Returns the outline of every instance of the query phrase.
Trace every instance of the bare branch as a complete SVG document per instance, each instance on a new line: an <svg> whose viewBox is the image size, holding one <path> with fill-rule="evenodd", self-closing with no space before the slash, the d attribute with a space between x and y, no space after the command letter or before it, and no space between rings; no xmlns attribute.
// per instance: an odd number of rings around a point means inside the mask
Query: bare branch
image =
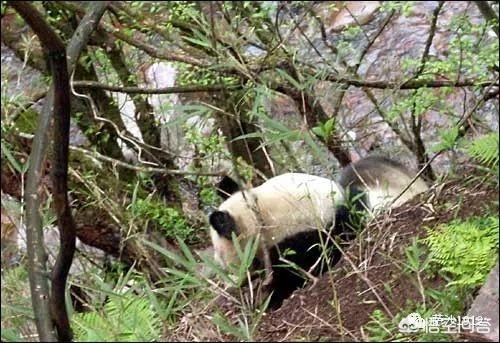
<svg viewBox="0 0 500 343"><path fill-rule="evenodd" d="M93 81L85 81L82 80L78 81L73 81L73 88L89 88L106 90L116 92L131 94L167 94L178 93L176 94L185 93L210 92L214 92L238 89L242 89L242 86L237 84L231 85L211 85L205 86L201 85L189 86L180 86L160 88L152 89L136 87L126 87L107 85Z"/></svg>
<svg viewBox="0 0 500 343"><path fill-rule="evenodd" d="M36 8L27 2L19 1L11 4L27 23L39 38L43 48L48 54L53 77L54 93L55 136L54 148L55 147L53 188L54 198L61 239L61 248L54 270L61 270L61 264L66 265L69 272L75 249L75 231L67 200L67 151L67 147L61 139L67 138L69 143L69 125L70 101L68 83L68 71L66 67L66 53L63 42L45 21ZM47 316L47 309L49 304L52 317L56 325L58 339L64 341L71 340L72 334L65 306L65 295L64 290L66 283L67 272L56 275L59 277L54 288L54 281L50 301L46 294L43 302L36 298L40 294L36 289L40 284L34 277L31 281L33 306L40 338L53 340L52 325L50 321L51 316ZM43 266L37 266L33 255L30 259L30 274L35 275ZM37 255L43 255L43 236L41 241L34 240L37 244L32 248ZM29 215L33 216L37 209L30 206ZM62 313L57 305L62 301L63 306ZM62 294L58 291L60 287L62 281ZM32 194L30 190L27 194L30 199ZM68 257L64 259L58 258L62 256ZM44 288L43 293L48 291ZM46 316L41 318L37 316ZM41 284L45 284L43 280Z"/></svg>
<svg viewBox="0 0 500 343"><path fill-rule="evenodd" d="M475 3L483 16L487 21L493 21L493 29L498 37L500 37L499 28L499 18L498 16L488 3L488 1L475 1Z"/></svg>
<svg viewBox="0 0 500 343"><path fill-rule="evenodd" d="M51 175L54 204L60 235L60 250L52 274L51 305L51 312L56 325L59 341L67 341L72 339L72 334L66 309L65 294L66 282L72 262L75 250L76 238L76 230L68 199L68 152L71 107L66 54L65 47L61 45L62 53L49 58L53 77L53 83L55 88L53 114L54 112L54 130L53 147L54 151L52 171Z"/></svg>
<svg viewBox="0 0 500 343"><path fill-rule="evenodd" d="M392 81L368 81L344 78L339 78L334 75L331 75L326 78L327 81L338 83L345 83L351 86L381 89L416 89L425 87L430 88L453 87L486 87L490 86L492 81L479 81L469 80L458 82L443 80L411 80L400 83Z"/></svg>
<svg viewBox="0 0 500 343"><path fill-rule="evenodd" d="M405 137L403 133L399 128L394 121L390 120L385 112L381 107L379 103L370 89L363 88L364 93L374 106L377 112L384 120L394 132L398 136L405 146L406 146L411 150L413 150L413 145L411 140Z"/></svg>
<svg viewBox="0 0 500 343"><path fill-rule="evenodd" d="M423 71L425 67L432 44L436 31L436 27L439 14L444 4L444 1L439 1L439 2L438 6L434 9L432 17L431 25L429 31L428 39L427 39L423 54L422 53L421 63L419 68L416 73L415 77L416 77L420 76Z"/></svg>
<svg viewBox="0 0 500 343"><path fill-rule="evenodd" d="M212 176L216 177L220 176L224 176L228 173L222 172L203 172L189 171L175 170L163 168L148 167L133 165L124 162L101 154L95 151L91 151L86 149L71 145L69 145L70 150L76 151L82 153L86 157L93 160L96 159L104 161L119 166L132 170L143 172L151 172L163 174L182 175ZM21 137L28 139L33 139L34 135L22 132L16 133Z"/></svg>
<svg viewBox="0 0 500 343"><path fill-rule="evenodd" d="M120 166L129 169L142 172L152 172L161 174L180 175L186 175L209 176L223 176L227 173L218 172L203 172L189 171L175 170L163 168L147 167L132 165L119 160L114 159L94 151L90 151L85 149L74 146L69 146L72 150L81 152L91 158L96 158L103 161L111 163L114 165Z"/></svg>
<svg viewBox="0 0 500 343"><path fill-rule="evenodd" d="M277 85L275 90L289 96L299 105L298 108L302 115L306 120L309 127L311 128L321 122L324 122L329 119L320 103L315 96L305 92L298 91L291 87L284 85ZM349 153L341 145L341 140L337 132L333 132L326 140L325 143L326 147L331 151L339 162L341 166L345 166L351 163L351 159ZM300 106L301 102L303 106Z"/></svg>
<svg viewBox="0 0 500 343"><path fill-rule="evenodd" d="M367 37L368 42L361 53L359 58L357 62L351 69L344 60L342 60L347 70L352 72L353 75L358 75L358 71L364 58L377 39L381 34L390 21L394 15L395 11L392 10L379 28L371 38L369 38L364 29L363 32L366 38ZM337 117L338 113L340 110L343 99L350 84L345 84L339 89L339 93L334 104L333 117ZM362 27L355 16L351 12L346 5L345 8L360 28ZM365 88L366 92L369 90Z"/></svg>
<svg viewBox="0 0 500 343"><path fill-rule="evenodd" d="M382 24L375 33L364 48L360 55L359 59L356 65L354 70L357 72L363 60L367 53L384 30L394 15L396 10L392 10L386 18Z"/></svg>
<svg viewBox="0 0 500 343"><path fill-rule="evenodd" d="M171 52L164 49L159 49L153 46L131 36L119 30L119 29L106 26L106 30L112 34L117 38L145 52L151 56L157 58L165 60L181 62L200 67L208 67L209 65L205 62L192 57L187 55Z"/></svg>

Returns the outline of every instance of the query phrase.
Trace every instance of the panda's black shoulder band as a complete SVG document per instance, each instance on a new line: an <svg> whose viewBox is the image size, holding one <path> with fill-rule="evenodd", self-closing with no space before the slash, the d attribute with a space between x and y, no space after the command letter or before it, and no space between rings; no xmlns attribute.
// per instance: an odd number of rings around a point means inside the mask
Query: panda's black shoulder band
<svg viewBox="0 0 500 343"><path fill-rule="evenodd" d="M217 193L221 198L225 200L231 196L233 194L240 190L238 183L228 176L224 176L217 186Z"/></svg>

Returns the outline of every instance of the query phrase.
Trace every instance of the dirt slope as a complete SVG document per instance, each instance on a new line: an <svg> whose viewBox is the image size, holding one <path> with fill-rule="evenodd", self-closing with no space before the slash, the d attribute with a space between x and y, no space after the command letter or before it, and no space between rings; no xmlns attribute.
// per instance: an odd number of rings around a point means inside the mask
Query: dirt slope
<svg viewBox="0 0 500 343"><path fill-rule="evenodd" d="M421 302L421 297L418 285L415 280L402 273L402 261L406 260L404 251L411 243L413 238L425 236L425 226L432 227L450 221L456 216L463 219L485 213L488 206L498 206L498 190L481 183L466 187L462 181L447 183L422 197L414 200L378 218L346 251L346 255L335 268L333 277L325 276L314 286L297 291L293 296L285 301L282 307L274 312L267 314L258 329L258 333L255 339L261 341L282 341L313 340L358 341L367 339L361 329L370 319L370 315L376 309L384 310L384 306L393 314L400 312L408 302ZM424 288L436 288L444 283L443 279L422 279ZM332 300L338 298L336 309Z"/></svg>

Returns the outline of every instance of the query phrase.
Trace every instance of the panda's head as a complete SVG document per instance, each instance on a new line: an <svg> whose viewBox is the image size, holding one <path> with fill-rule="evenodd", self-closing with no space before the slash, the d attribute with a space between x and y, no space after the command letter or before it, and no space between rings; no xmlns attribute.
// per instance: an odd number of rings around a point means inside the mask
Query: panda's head
<svg viewBox="0 0 500 343"><path fill-rule="evenodd" d="M253 220L255 216L248 206L248 202L246 198L254 189L244 191L245 185L242 186L230 176L226 174L219 182L216 187L217 194L224 200L217 210L212 211L209 215L210 231L210 235L214 252L215 261L225 268L230 264L238 262L238 256L232 238L233 233L236 235L240 244L245 244L243 233L247 232L249 227L256 226L256 224Z"/></svg>
<svg viewBox="0 0 500 343"><path fill-rule="evenodd" d="M237 254L232 241L232 233L238 231L236 228L236 223L232 215L227 211L216 210L210 214L209 219L211 227L210 234L214 251L214 257L217 263L226 268L228 264L237 262Z"/></svg>
<svg viewBox="0 0 500 343"><path fill-rule="evenodd" d="M253 190L238 191L233 186L233 192L218 208L209 215L210 231L210 235L214 251L214 258L221 266L226 267L230 264L238 262L238 256L232 238L234 233L239 243L243 248L246 243L246 238L253 234L258 226L255 214L252 210L249 202L250 194ZM227 188L224 192L228 193Z"/></svg>

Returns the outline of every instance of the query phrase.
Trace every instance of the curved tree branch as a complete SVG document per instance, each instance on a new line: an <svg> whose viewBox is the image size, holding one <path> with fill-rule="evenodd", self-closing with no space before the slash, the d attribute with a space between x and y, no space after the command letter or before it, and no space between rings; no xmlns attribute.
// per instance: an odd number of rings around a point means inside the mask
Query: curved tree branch
<svg viewBox="0 0 500 343"><path fill-rule="evenodd" d="M50 64L53 75L53 82L55 89L55 95L53 111L54 115L54 131L53 146L54 151L52 173L51 175L55 209L60 233L60 248L55 265L52 272L51 309L52 315L56 325L59 341L72 340L72 334L66 309L65 298L65 286L75 251L76 233L75 226L68 200L68 152L71 105L69 87L69 77L67 71L66 53L61 40L61 52L50 57Z"/></svg>
<svg viewBox="0 0 500 343"><path fill-rule="evenodd" d="M54 105L53 110L55 115L57 144L63 145L55 150L54 174L54 202L57 214L61 239L60 255L66 256L63 260L59 258L55 269L63 263L67 265L68 272L72 261L75 248L75 232L67 202L67 151L61 141L64 136L69 139L69 124L70 102L68 82L68 71L66 67L66 53L63 42L45 21L35 7L27 2L19 1L11 4L24 19L39 38L42 46L48 55L53 77L54 93ZM47 297L46 281L40 279L31 283L33 305L35 312L35 317L41 340L54 340L50 320L51 316L47 316L47 305L50 305L51 314L55 321L59 340L71 340L71 332L64 302L64 287L66 283L67 271L63 277L62 298L64 315L56 319L54 303L61 301L57 299L60 293L54 298L54 291L60 288L52 289L52 300ZM30 217L39 217L38 208L32 203L35 199L37 182L33 183L35 178L31 177L28 183L30 189L27 194L30 201L28 223ZM37 243L28 252L33 249L36 255L43 255L43 236L32 240ZM37 279L44 276L36 274L44 269L44 265L36 265L36 256L32 268ZM36 288L44 284L44 302L40 302ZM33 149L34 154L41 154L43 149L39 147ZM30 171L33 172L33 166L30 166ZM56 180L59 175L62 180ZM37 136L42 132L38 131ZM28 176L33 176L32 172ZM63 132L59 133L60 128ZM37 262L45 261L42 259Z"/></svg>
<svg viewBox="0 0 500 343"><path fill-rule="evenodd" d="M28 255L30 263L30 284L36 324L41 341L55 341L48 308L50 303L52 316L55 321L59 340L68 341L72 337L65 305L65 285L74 252L75 240L75 229L67 198L67 178L70 108L69 75L83 47L106 9L107 2L98 2L94 3L73 36L67 48L67 58L64 44L42 17L33 5L25 1L18 1L9 3L25 20L37 35L44 49L48 54L53 75L53 81L38 121L37 129L32 148L26 189L27 221ZM48 294L45 266L46 257L43 248L43 234L39 209L40 203L38 189L42 175L42 167L45 156L52 109L57 114L54 118L54 168L52 174L54 200L60 231L61 246L52 277L53 282L51 300ZM67 59L71 63L67 67Z"/></svg>

